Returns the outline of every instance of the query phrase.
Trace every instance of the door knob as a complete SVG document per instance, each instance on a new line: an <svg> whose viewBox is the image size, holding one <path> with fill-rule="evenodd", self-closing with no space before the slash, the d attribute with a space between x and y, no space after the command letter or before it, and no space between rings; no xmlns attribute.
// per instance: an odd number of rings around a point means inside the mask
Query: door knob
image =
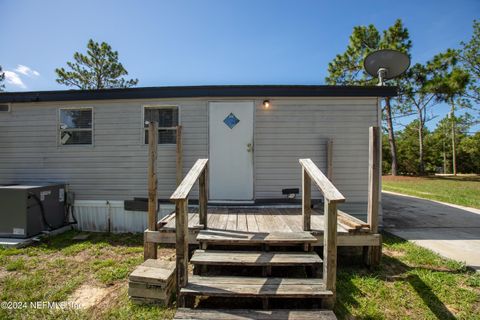
<svg viewBox="0 0 480 320"><path fill-rule="evenodd" d="M254 144L251 143L247 144L247 152L253 152L253 145Z"/></svg>

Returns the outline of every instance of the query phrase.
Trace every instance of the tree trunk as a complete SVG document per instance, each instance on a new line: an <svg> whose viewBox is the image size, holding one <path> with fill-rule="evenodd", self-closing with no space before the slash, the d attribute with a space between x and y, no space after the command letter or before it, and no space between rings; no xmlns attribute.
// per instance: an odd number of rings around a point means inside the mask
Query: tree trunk
<svg viewBox="0 0 480 320"><path fill-rule="evenodd" d="M397 156L395 139L392 118L392 114L390 102L390 97L386 97L385 100L385 109L387 126L390 148L391 156L392 160L391 167L391 174L394 176L398 175L397 174Z"/></svg>
<svg viewBox="0 0 480 320"><path fill-rule="evenodd" d="M419 150L419 175L425 175L424 153L424 130L423 132L425 120L423 110L425 110L417 106L418 122L418 128Z"/></svg>
<svg viewBox="0 0 480 320"><path fill-rule="evenodd" d="M423 142L424 141L423 136L423 125L422 121L419 121L419 130L418 128L419 134L419 173L420 175L424 175L425 173L424 161Z"/></svg>
<svg viewBox="0 0 480 320"><path fill-rule="evenodd" d="M456 160L456 143L455 145L456 136L455 123L456 121L454 111L455 113L455 107L453 99L452 98L451 104L452 102L451 117L451 122L452 138L452 161L453 173L455 177L457 175Z"/></svg>

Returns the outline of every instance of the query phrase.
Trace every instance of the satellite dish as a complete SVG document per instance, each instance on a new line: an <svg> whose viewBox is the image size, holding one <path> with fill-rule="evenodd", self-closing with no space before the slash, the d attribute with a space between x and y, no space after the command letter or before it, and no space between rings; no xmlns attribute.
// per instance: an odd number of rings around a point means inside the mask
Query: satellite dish
<svg viewBox="0 0 480 320"><path fill-rule="evenodd" d="M408 55L399 51L388 49L384 49L382 50L374 51L367 56L364 61L364 67L367 73L374 77L379 77L379 86L384 85L384 81L390 79L397 77L405 72L409 68L410 64L410 59Z"/></svg>

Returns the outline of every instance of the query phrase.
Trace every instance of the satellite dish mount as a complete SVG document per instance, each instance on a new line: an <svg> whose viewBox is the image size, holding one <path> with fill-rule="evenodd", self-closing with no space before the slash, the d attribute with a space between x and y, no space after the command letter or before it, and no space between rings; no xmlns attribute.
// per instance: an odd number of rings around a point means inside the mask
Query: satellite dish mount
<svg viewBox="0 0 480 320"><path fill-rule="evenodd" d="M374 51L367 56L364 61L364 68L368 74L374 77L378 77L379 81L378 86L384 86L386 80L392 79L401 75L409 68L410 64L410 59L408 55L399 51L388 49L384 49L382 50Z"/></svg>

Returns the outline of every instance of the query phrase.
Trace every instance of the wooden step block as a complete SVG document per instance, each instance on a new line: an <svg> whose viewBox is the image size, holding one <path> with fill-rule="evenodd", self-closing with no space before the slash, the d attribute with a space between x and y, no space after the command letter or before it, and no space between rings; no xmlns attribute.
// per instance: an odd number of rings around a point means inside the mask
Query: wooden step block
<svg viewBox="0 0 480 320"><path fill-rule="evenodd" d="M197 309L179 308L176 313L174 319L179 320L190 320L194 319L197 320L245 320L249 319L264 320L325 320L336 320L337 318L333 312L328 310L285 310L281 309L275 310L255 310L233 309L219 309L215 310L209 309Z"/></svg>
<svg viewBox="0 0 480 320"><path fill-rule="evenodd" d="M128 295L131 297L140 297L152 299L156 299L165 300L169 299L171 294L175 287L175 282L172 282L166 286L158 286L145 283L141 282L137 282L129 281L128 284Z"/></svg>
<svg viewBox="0 0 480 320"><path fill-rule="evenodd" d="M309 232L282 232L260 233L235 231L223 230L216 230L209 229L205 230L201 230L197 237L197 241L208 244L229 245L239 245L262 244L273 245L306 244L317 242L317 239Z"/></svg>
<svg viewBox="0 0 480 320"><path fill-rule="evenodd" d="M130 301L134 304L139 305L148 305L163 306L167 306L167 307L171 305L171 299L169 300L155 299L151 298L135 297L129 297Z"/></svg>
<svg viewBox="0 0 480 320"><path fill-rule="evenodd" d="M164 261L156 259L148 259L136 268L129 276L129 280L135 282L141 282L159 286L165 286L172 282L174 282L175 278L175 262L171 261Z"/></svg>
<svg viewBox="0 0 480 320"><path fill-rule="evenodd" d="M129 276L129 283L128 294L132 302L138 304L152 304L168 306L171 302L172 294L175 289L175 262L165 261L154 259L149 259L137 267Z"/></svg>
<svg viewBox="0 0 480 320"><path fill-rule="evenodd" d="M206 296L227 297L247 297L270 298L324 298L333 296L331 291L325 289L325 286L321 279L314 278L308 279L284 278L224 277L214 277L192 276L189 281L186 287L182 288L180 293L183 295Z"/></svg>
<svg viewBox="0 0 480 320"><path fill-rule="evenodd" d="M268 252L236 251L204 250L196 250L190 261L193 265L214 265L237 266L310 266L320 264L323 262L316 252Z"/></svg>

